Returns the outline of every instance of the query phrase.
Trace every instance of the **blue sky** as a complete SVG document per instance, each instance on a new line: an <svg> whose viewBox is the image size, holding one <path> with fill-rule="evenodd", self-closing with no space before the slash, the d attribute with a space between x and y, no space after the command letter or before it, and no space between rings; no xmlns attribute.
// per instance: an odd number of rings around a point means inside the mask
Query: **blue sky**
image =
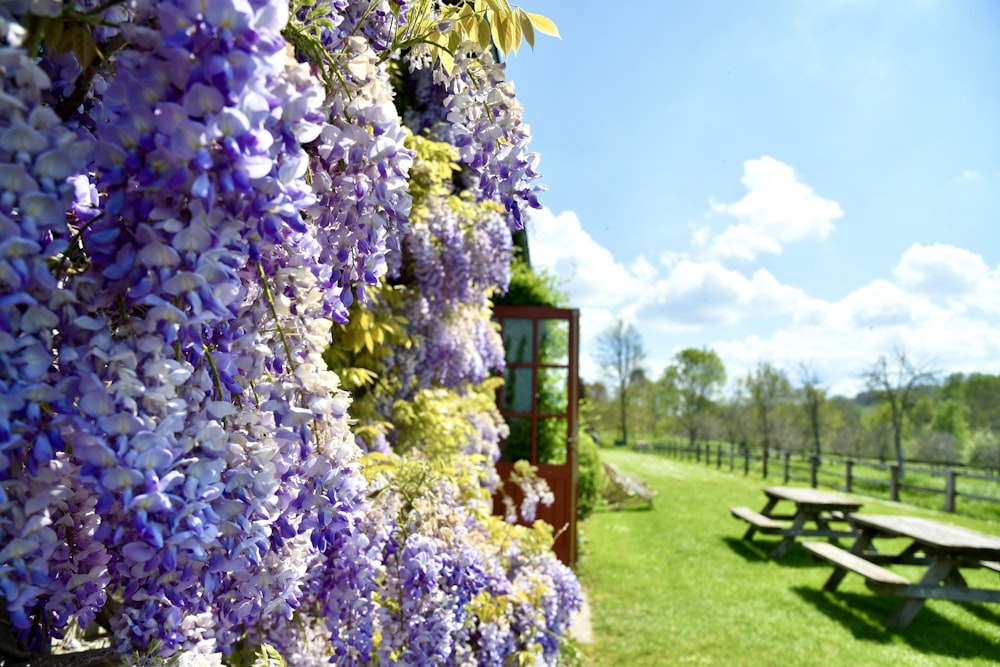
<svg viewBox="0 0 1000 667"><path fill-rule="evenodd" d="M593 360L593 339L619 316L635 324L643 337L650 373L657 376L680 348L709 346L721 355L733 379L764 360L784 369L795 382L804 363L835 393L852 393L860 388L860 375L880 356L901 348L915 362L941 372L1000 372L1000 3L990 0L634 0L628 3L539 0L521 5L556 21L563 39L542 38L509 60L508 73L524 106L548 190L529 224L532 260L560 276L582 318L582 373L587 380L601 379Z"/></svg>

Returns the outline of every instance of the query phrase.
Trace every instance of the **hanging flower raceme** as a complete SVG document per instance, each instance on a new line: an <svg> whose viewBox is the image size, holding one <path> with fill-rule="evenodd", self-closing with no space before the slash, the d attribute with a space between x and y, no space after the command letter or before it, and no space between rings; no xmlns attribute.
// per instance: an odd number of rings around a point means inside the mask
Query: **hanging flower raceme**
<svg viewBox="0 0 1000 667"><path fill-rule="evenodd" d="M484 199L499 201L508 213L511 230L523 228L523 207L539 208L538 195L545 188L531 183L541 175L537 171L538 155L527 150L531 131L523 121L523 109L514 94L513 84L505 80L504 64L494 62L492 54L471 41L461 45L454 60L454 76L446 77L439 71L435 72L436 82L445 86L449 93L443 101L448 113L450 141L458 148L460 161L474 173L470 186Z"/></svg>
<svg viewBox="0 0 1000 667"><path fill-rule="evenodd" d="M428 490L422 518L405 519L400 490L368 482L362 471L348 413L350 399L323 359L331 324L383 279L410 226L409 176L414 157L393 102L386 61L411 10L410 3L391 0L334 0L290 8L280 0L144 0L110 4L86 0L67 7L53 0L0 6L0 597L10 623L30 648L41 650L71 619L85 625L107 611L116 649L182 656L182 664L228 652L245 642L267 642L294 663L395 661L498 664L516 650L534 651L537 633L559 628L573 602L571 584L549 601L534 582L545 580L546 559L525 559L526 575L496 545L482 490L497 483L489 474L503 426L494 410L469 410L460 439L472 491L446 479ZM499 339L487 320L486 293L507 281L510 239L500 207L473 213L438 202L439 210L420 219L412 248L422 295L412 301L414 334L427 337L424 360L438 359L421 383L457 385L483 378L503 363ZM530 170L505 171L488 129L472 124L468 165L485 175L478 195L504 204L524 200ZM25 30L29 10L88 33L101 54L84 65ZM548 605L523 622L512 617L483 622L475 613L483 602L518 589ZM524 133L512 97L494 100L505 138ZM322 52L293 49L284 36L309 30ZM414 372L419 360L403 355L393 367ZM479 660L472 646L488 647L489 661Z"/></svg>
<svg viewBox="0 0 1000 667"><path fill-rule="evenodd" d="M96 536L97 523L93 514L94 499L76 483L76 467L63 453L67 415L73 414L81 392L70 370L73 354L63 355L55 332L76 328L83 316L77 295L61 286L56 275L71 241L65 215L73 200L75 190L66 178L82 169L91 144L63 125L59 116L41 101L51 82L44 70L19 45L25 31L9 13L0 21L5 45L0 45L0 545L0 592L13 628L33 646L44 646L51 628L63 625L82 607L85 622L104 601L106 552Z"/></svg>

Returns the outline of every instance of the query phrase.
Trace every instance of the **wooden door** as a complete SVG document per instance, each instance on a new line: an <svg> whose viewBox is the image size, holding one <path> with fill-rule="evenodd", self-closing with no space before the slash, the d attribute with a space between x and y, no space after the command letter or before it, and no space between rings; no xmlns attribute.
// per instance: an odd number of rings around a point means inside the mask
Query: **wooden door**
<svg viewBox="0 0 1000 667"><path fill-rule="evenodd" d="M497 466L505 490L519 505L522 498L519 488L508 481L515 461L525 459L537 467L539 476L546 480L554 495L552 507L539 506L535 517L551 523L556 533L555 552L562 562L573 567L577 557L577 476L578 380L578 310L531 306L496 306L493 314L501 326L506 356L505 382L498 395L498 405L510 429L510 436L501 443L501 459ZM503 513L502 493L494 497L495 512Z"/></svg>

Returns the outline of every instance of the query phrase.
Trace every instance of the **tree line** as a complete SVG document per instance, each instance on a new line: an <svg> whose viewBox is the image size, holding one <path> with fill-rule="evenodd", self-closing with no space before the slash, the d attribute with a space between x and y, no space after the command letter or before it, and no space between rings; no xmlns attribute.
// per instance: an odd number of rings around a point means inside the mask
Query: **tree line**
<svg viewBox="0 0 1000 667"><path fill-rule="evenodd" d="M639 438L685 437L691 446L709 440L761 447L767 455L777 450L817 454L830 453L892 461L903 467L908 460L1000 468L1000 376L981 373L943 373L911 358L903 348L895 348L877 358L861 373L865 389L852 397L832 395L812 365L800 364L790 372L765 359L743 375L731 377L718 354L708 347L679 350L658 378L649 376L642 340L634 326L618 321L598 337L595 359L604 372L606 380L584 384L583 392L603 433L614 433L619 444L629 444Z"/></svg>

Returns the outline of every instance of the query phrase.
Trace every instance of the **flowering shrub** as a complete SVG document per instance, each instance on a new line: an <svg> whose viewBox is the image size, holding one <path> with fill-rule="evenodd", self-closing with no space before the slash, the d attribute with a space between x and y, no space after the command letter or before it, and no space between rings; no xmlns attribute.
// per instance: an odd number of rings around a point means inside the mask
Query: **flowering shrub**
<svg viewBox="0 0 1000 667"><path fill-rule="evenodd" d="M535 201L534 164L514 94L482 46L482 28L503 27L503 49L533 16L491 2L451 5L380 0L134 0L127 2L16 0L0 5L0 596L20 653L44 652L66 626L101 624L119 652L134 656L179 656L184 664L238 663L270 645L291 664L500 664L514 656L554 663L569 614L579 602L576 580L548 552L544 530L511 527L486 512L496 443L504 430L481 383L503 360L486 311L489 291L504 284L510 228ZM390 313L380 358L399 383L360 407L403 426L372 432L415 443L384 459L363 458L352 426L351 397L329 365L331 321L348 326L352 312L377 313L387 276L401 282L404 256L417 268L399 300L409 317ZM419 154L394 103L389 66L429 70L440 87L456 165L471 175L472 195L428 196L414 209L409 175ZM465 406L435 438L414 438L423 426L384 409L401 401L430 416L437 391ZM449 266L448 283L427 270L435 263ZM480 44L463 42L475 30Z"/></svg>

